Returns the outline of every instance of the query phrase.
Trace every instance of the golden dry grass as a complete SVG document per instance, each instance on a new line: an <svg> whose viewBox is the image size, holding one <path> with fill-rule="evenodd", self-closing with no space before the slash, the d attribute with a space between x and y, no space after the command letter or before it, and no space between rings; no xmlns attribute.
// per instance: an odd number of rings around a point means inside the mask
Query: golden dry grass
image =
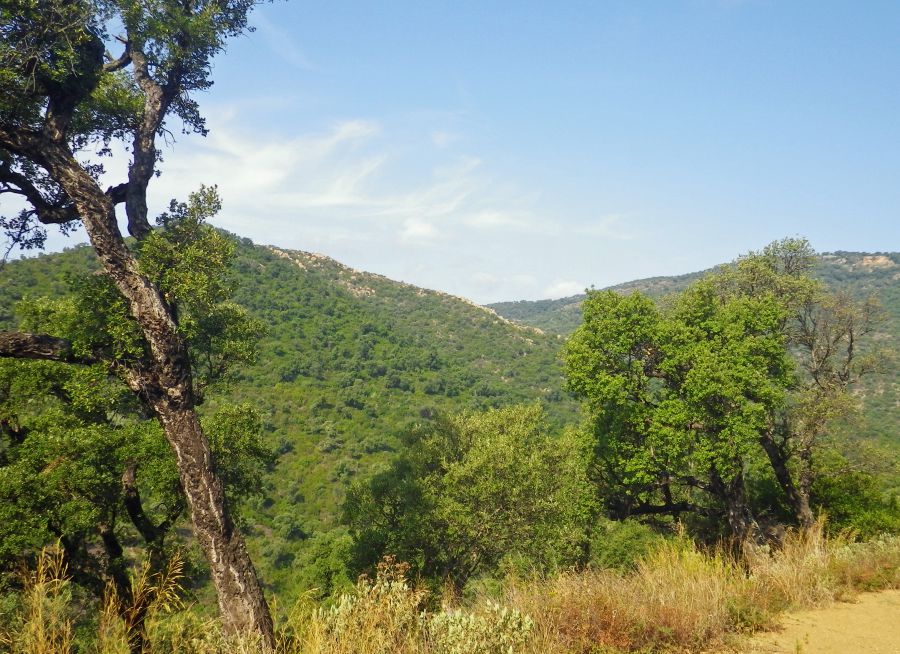
<svg viewBox="0 0 900 654"><path fill-rule="evenodd" d="M632 573L609 570L571 571L545 579L505 582L502 602L480 598L465 606L446 606L437 611L426 611L426 592L408 583L405 565L385 560L375 580L362 578L355 589L327 608L304 599L278 624L278 654L587 654L637 652L701 652L720 645L734 634L758 629L782 611L819 605L858 591L900 586L900 538L892 537L856 544L847 537L827 540L821 523L806 531L790 533L779 550L758 549L740 563L721 553L704 552L683 543L666 543L647 556ZM0 651L33 654L67 654L72 651L73 635L71 597L61 560L55 553L45 553L29 577L23 609L9 629L0 628ZM146 613L147 654L259 654L262 650L252 639L227 637L217 622L180 608L171 592L177 573L136 582L158 590ZM94 638L87 651L93 654L123 654L128 651L127 611L110 595L98 609Z"/></svg>

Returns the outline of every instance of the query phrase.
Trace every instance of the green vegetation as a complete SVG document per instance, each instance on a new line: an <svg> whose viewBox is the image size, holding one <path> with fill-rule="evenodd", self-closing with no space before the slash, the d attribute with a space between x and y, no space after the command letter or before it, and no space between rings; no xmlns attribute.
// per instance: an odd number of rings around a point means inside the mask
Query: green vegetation
<svg viewBox="0 0 900 654"><path fill-rule="evenodd" d="M864 376L884 371L887 355L873 338L882 317L872 301L831 293L809 276L814 254L805 241L787 238L701 279L660 306L641 293L590 292L583 305L584 323L566 344L569 386L584 399L595 442L595 477L611 516L665 515L699 522L699 533L715 534L715 525L727 526L736 543L743 543L761 529L755 516L770 515L809 527L815 519L810 495L814 484L827 482L818 460L826 447L823 439L836 420L853 412L852 389ZM780 494L754 492L756 488L779 486Z"/></svg>
<svg viewBox="0 0 900 654"><path fill-rule="evenodd" d="M170 213L158 217L163 230L154 230L148 218L147 190L161 160L157 137L167 138L174 121L183 133L207 133L194 95L211 87L212 57L224 50L227 39L246 33L253 0L180 1L90 0L9 0L0 5L0 195L12 195L26 206L13 215L0 215L0 230L9 246L2 259L16 246L27 249L43 247L47 225L58 225L64 234L83 226L100 263L100 275L81 279L73 311L60 310L46 332L6 331L0 334L0 354L6 358L52 360L74 365L99 363L130 387L145 414L156 419L170 447L197 545L206 559L224 623L233 633L251 628L273 646L272 620L259 579L231 512L198 411L204 388L222 375L228 362L252 359L254 326L238 306L224 302L220 280L228 252L214 243L227 240L211 232L199 236L192 224L218 209L214 192L200 190L187 206L173 203ZM116 183L101 186L104 156L122 160L128 176ZM96 526L117 544L105 548L109 559L121 559L121 547L108 525ZM127 244L118 222L117 206L122 204L132 242ZM133 632L132 651L140 651L143 632L139 619ZM65 313L81 313L83 321L66 324ZM54 331L57 327L74 331L73 340ZM98 312L80 311L92 299ZM146 532L150 525L139 519L134 527Z"/></svg>
<svg viewBox="0 0 900 654"><path fill-rule="evenodd" d="M897 283L897 276L900 272L900 252L868 253L840 251L818 255L812 276L822 281L831 292L845 292L858 299L872 296L884 310L887 317L878 334L879 340L896 351L900 342L900 288ZM857 390L863 401L863 410L844 425L837 440L845 444L848 439L855 444L843 453L854 460L861 454L869 463L873 459L887 459L889 467L899 464L897 444L900 440L897 429L895 399L900 390L900 372L895 365L888 374L864 379ZM507 302L488 305L504 318L558 335L569 336L582 322L582 305L587 295L578 295L557 300ZM617 285L606 289L622 294L638 291L654 299L661 299L684 290L705 273L693 273L674 277L655 277Z"/></svg>
<svg viewBox="0 0 900 654"><path fill-rule="evenodd" d="M562 389L563 375L558 356L560 340L505 322L490 312L459 299L349 269L326 257L252 245L249 241L236 241L230 286L232 300L263 325L258 362L236 370L232 379L204 391L205 402L199 409L208 416L233 405L251 405L262 419L265 444L278 458L265 480L263 494L247 498L244 519L250 546L266 584L289 600L313 587L326 596L333 587L352 583L345 566L351 538L340 524L341 506L347 489L360 478L388 466L409 432L441 413L482 410L540 399L553 429L577 419L577 406ZM65 252L9 262L2 272L0 314L7 316L0 328L17 325L12 306L22 298L61 298L69 289L66 279L89 272L97 266L90 248L78 247Z"/></svg>
<svg viewBox="0 0 900 654"><path fill-rule="evenodd" d="M201 229L211 245L233 251L230 278L215 289L188 279L198 266L179 267L180 257L147 270L182 293L185 333L196 361L200 410L231 499L269 592L277 596L283 651L358 652L363 641L379 651L442 652L583 652L589 643L616 651L698 649L744 629L757 627L782 608L809 604L853 588L896 584L896 541L852 546L844 535L828 546L821 535L795 536L773 528L797 520L758 437L800 405L789 398L804 392L803 351L785 338L786 297L816 298L818 310L830 310L823 290L801 276L781 287L814 292L752 296L741 291L740 274L766 275L749 265L700 281L680 296L659 303L639 294L592 293L582 329L566 348L571 388L587 399L585 429L564 384L560 338L515 325L464 301L350 269L319 255L262 247ZM56 516L85 552L102 554L97 523L123 505L122 472L140 458L134 485L157 526L166 527L164 557L146 574L160 582L176 551L186 553L181 589L198 606L168 613L149 593L141 607L151 651L228 651L235 642L208 612L212 603L206 570L181 521L167 520L167 509L179 507L175 473L158 427L145 419L131 395L101 368L71 368L51 362L5 363L4 456L5 489L38 478L41 484L7 503L10 524L31 518L27 539L4 531L7 596L0 608L17 625L8 640L32 633L27 596L13 572L19 553L54 543L55 534L42 519ZM66 335L86 350L130 351L129 332L112 330L115 302L98 311L78 293L99 298L89 249L10 262L4 270L4 326L71 325ZM833 533L850 526L868 538L898 529L897 499L877 467L859 468L817 433L811 503L833 514ZM83 556L67 561L72 583L58 601L60 638L116 640L134 592L119 593L111 610L102 556L93 562ZM695 547L694 542L713 541L728 529L729 504L752 518L777 549L748 548L741 563ZM139 579L149 543L122 511L112 527L124 546L124 578ZM192 214L177 204L166 229L152 234L146 255L163 262ZM663 599L662 588L678 588L673 597L714 597L714 605ZM23 425L37 447L17 448L10 429ZM227 320L204 320L225 301ZM749 583L741 571L749 564L760 581ZM787 463L793 476L801 470L796 452ZM215 361L244 363L227 374ZM600 630L589 615L608 616ZM786 586L809 597L784 596ZM387 554L404 564L378 563ZM633 611L636 621L612 620ZM373 575L353 584L358 571Z"/></svg>
<svg viewBox="0 0 900 654"><path fill-rule="evenodd" d="M29 205L14 216L0 216L0 229L13 247L41 248L49 225L86 229L91 247L4 266L0 310L0 649L28 653L239 651L499 653L526 652L700 650L787 607L814 603L856 588L896 585L900 547L887 533L900 528L895 477L869 466L842 435L854 428L857 387L869 407L867 430L893 443L896 378L859 384L885 369L898 322L895 255L828 255L819 273L844 290L828 292L808 275L815 258L804 240L786 239L711 273L627 284L653 293L590 292L583 303L583 321L565 345L567 386L557 358L564 339L507 321L489 309L347 268L323 256L252 246L205 224L221 207L215 188L202 188L149 223L146 189L159 170L159 144L175 120L185 132L207 132L193 95L211 87L211 61L229 38L245 33L254 0L12 0L0 6L0 194L13 194ZM578 314L575 302L563 301L501 308L564 332ZM128 151L127 181L102 189L99 159L123 148ZM283 598L278 638L264 589ZM821 511L855 531L828 536ZM873 294L889 306L886 332ZM120 204L127 219L128 241L117 224ZM583 400L583 424L566 388ZM183 594L192 594L198 609L183 609ZM248 550L262 563L264 590ZM219 614L205 618L215 592Z"/></svg>
<svg viewBox="0 0 900 654"><path fill-rule="evenodd" d="M424 576L438 586L449 581L459 593L473 576L494 573L503 561L541 570L564 569L583 562L586 545L585 528L592 518L592 494L587 477L587 456L573 431L561 437L552 437L539 407L516 406L484 413L442 417L411 435L391 468L352 490L344 506L355 544L355 564L360 571L370 569L388 553L412 565L412 573Z"/></svg>

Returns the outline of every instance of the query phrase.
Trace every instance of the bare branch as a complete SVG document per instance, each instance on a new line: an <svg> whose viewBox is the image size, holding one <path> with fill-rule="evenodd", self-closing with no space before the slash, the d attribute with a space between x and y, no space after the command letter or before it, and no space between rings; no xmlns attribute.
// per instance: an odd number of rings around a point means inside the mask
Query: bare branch
<svg viewBox="0 0 900 654"><path fill-rule="evenodd" d="M132 61L129 41L124 42L125 47L123 53L118 58L114 58L107 50L106 55L107 61L104 65L103 68L105 72L113 72L122 69L129 65Z"/></svg>
<svg viewBox="0 0 900 654"><path fill-rule="evenodd" d="M44 224L61 224L80 219L74 206L68 199L58 202L52 202L44 197L43 193L25 176L11 168L9 161L0 164L0 193L13 193L23 196L32 206L39 221Z"/></svg>

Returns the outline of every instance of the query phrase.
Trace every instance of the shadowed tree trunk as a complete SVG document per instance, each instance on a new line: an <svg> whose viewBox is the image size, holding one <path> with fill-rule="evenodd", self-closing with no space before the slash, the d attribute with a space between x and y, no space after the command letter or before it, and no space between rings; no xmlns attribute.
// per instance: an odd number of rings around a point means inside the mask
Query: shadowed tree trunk
<svg viewBox="0 0 900 654"><path fill-rule="evenodd" d="M814 523L814 517L810 503L810 497L811 475L805 475L806 483L802 483L803 479L797 480L801 482L796 484L789 468L790 455L786 452L784 443L778 443L772 433L765 433L760 437L760 442L769 460L778 483L784 493L786 498L799 525L804 528L809 527ZM811 469L811 462L807 468Z"/></svg>

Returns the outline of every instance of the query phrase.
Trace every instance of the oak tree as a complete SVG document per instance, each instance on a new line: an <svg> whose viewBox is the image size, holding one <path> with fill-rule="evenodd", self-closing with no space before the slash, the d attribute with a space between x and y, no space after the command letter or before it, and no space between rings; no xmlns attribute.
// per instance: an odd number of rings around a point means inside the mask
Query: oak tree
<svg viewBox="0 0 900 654"><path fill-rule="evenodd" d="M0 193L16 195L28 205L16 215L3 217L2 226L13 243L27 248L42 245L45 225L58 225L65 231L83 224L105 276L116 294L107 300L121 305L128 318L122 327L133 339L124 351L84 352L57 334L16 332L0 334L0 356L50 360L85 364L102 362L125 382L158 421L175 456L181 484L198 542L206 555L227 630L254 633L271 647L273 640L272 622L257 575L229 510L207 438L195 410L199 400L196 373L176 293L168 294L160 288L166 272L143 267L138 253L154 233L148 219L147 188L157 171L160 155L157 140L176 124L186 132L207 132L195 98L197 93L210 87L211 58L224 49L226 39L245 32L252 0L10 0L0 5ZM129 151L127 180L104 189L99 183L103 154L109 154L115 141ZM117 209L121 205L134 243L128 245L119 227ZM189 279L179 291L191 294Z"/></svg>
<svg viewBox="0 0 900 654"><path fill-rule="evenodd" d="M724 299L768 296L781 307L780 331L795 368L786 391L785 403L775 406L767 428L760 432L759 441L798 524L809 527L814 520L810 494L816 478L816 457L829 430L836 420L850 416L858 409L858 400L853 391L863 377L886 371L891 353L875 337L886 316L873 296L855 297L847 291L832 291L814 276L816 253L804 238L788 238L771 243L759 252L751 252L711 278L718 296Z"/></svg>

